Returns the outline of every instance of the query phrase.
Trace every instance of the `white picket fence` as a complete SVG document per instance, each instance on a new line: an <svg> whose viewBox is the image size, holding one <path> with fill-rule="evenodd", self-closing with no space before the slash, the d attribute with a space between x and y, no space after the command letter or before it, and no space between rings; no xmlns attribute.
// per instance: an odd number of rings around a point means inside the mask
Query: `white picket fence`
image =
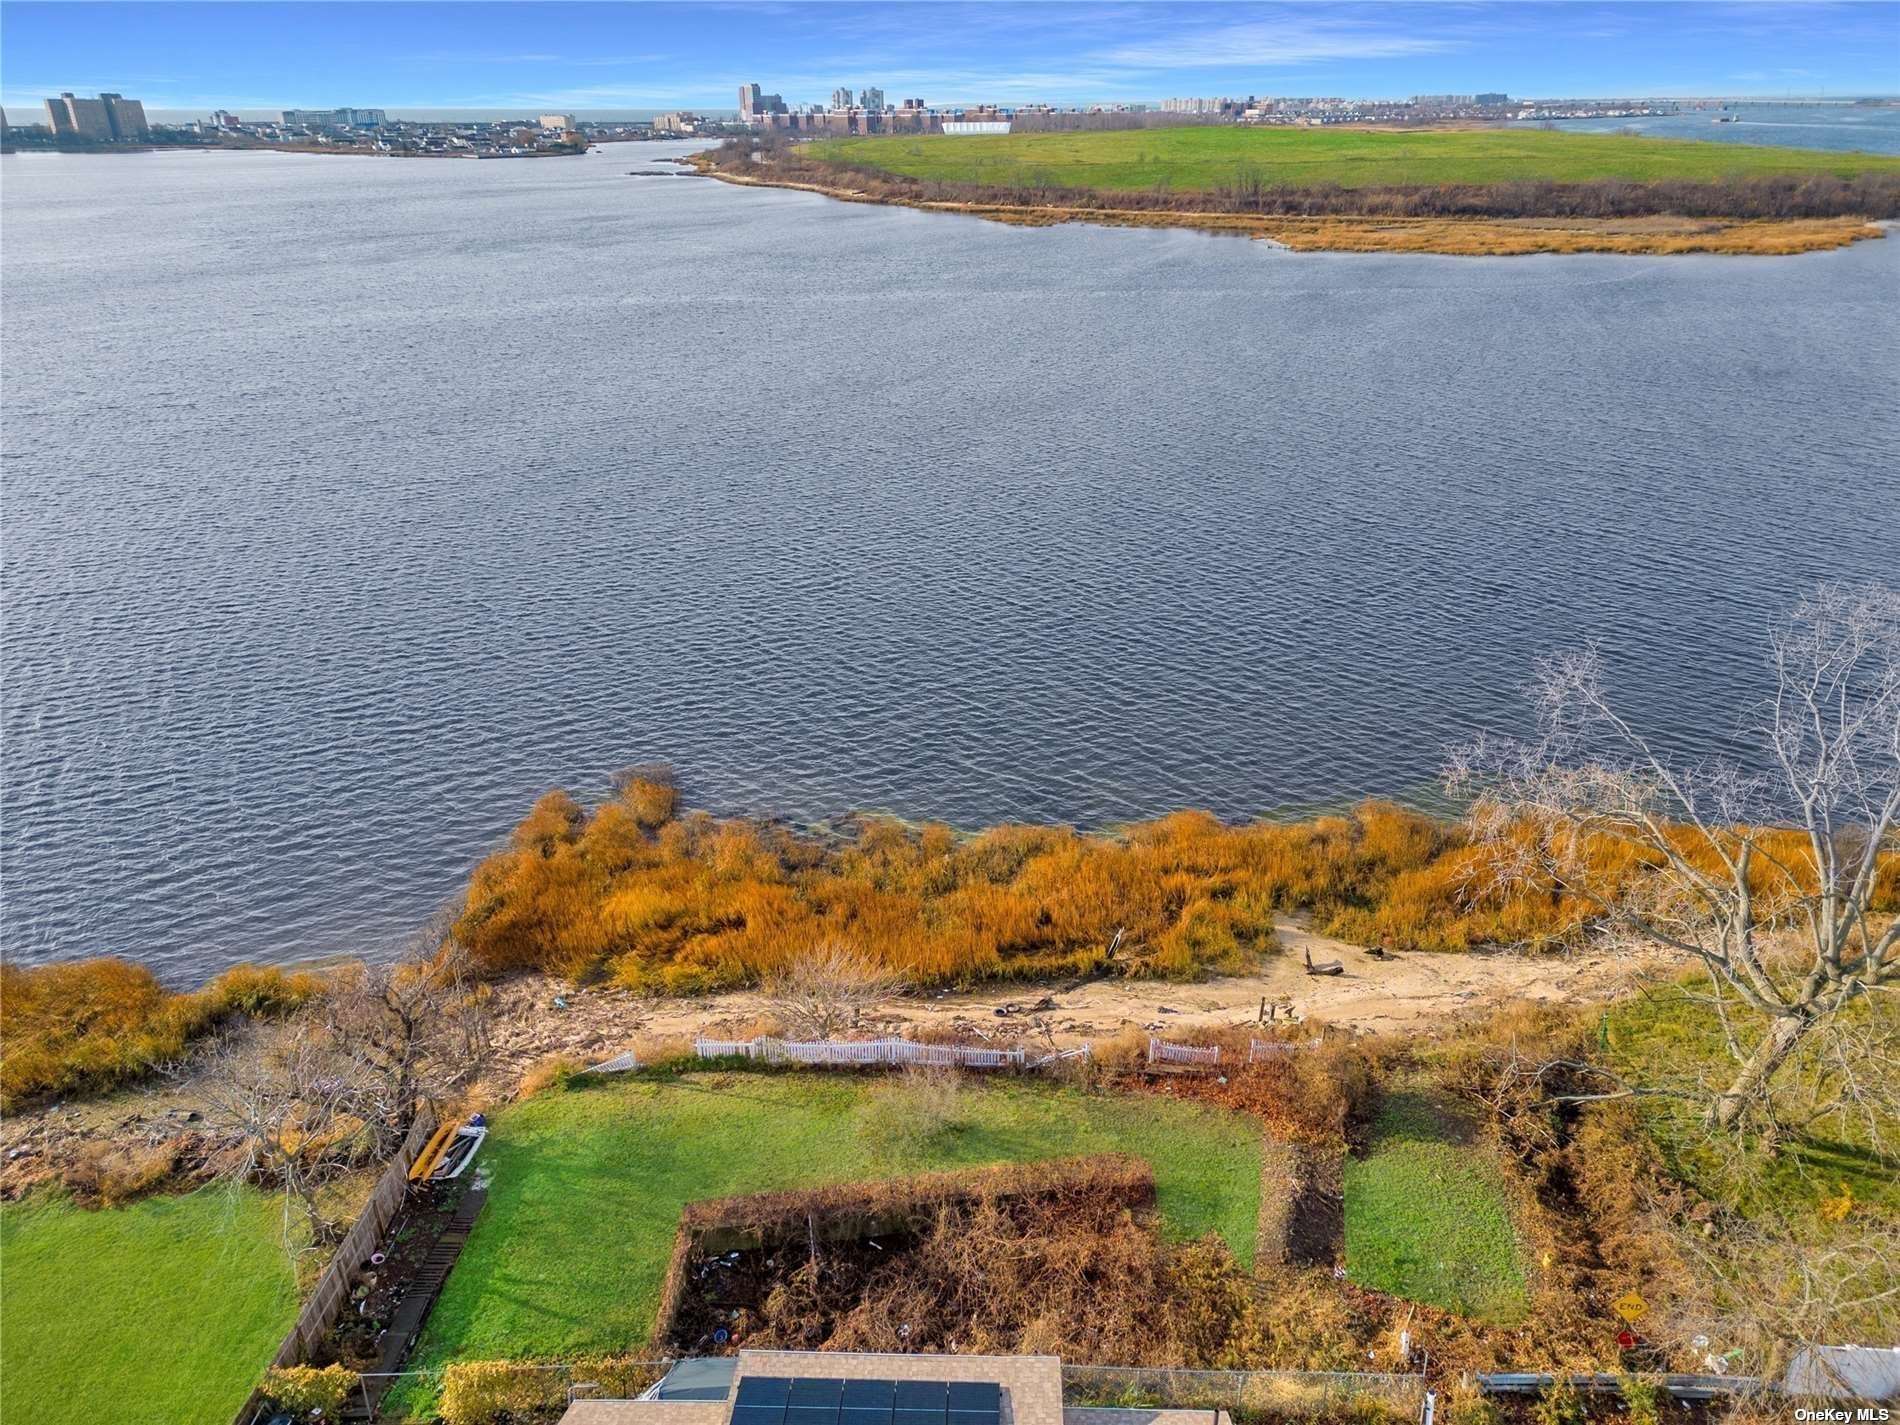
<svg viewBox="0 0 1900 1425"><path fill-rule="evenodd" d="M1167 1042L1151 1037L1148 1046L1148 1063L1170 1063L1203 1066L1217 1066L1221 1061L1221 1051L1219 1046L1195 1046Z"/></svg>
<svg viewBox="0 0 1900 1425"><path fill-rule="evenodd" d="M1092 1059L1092 1047L1088 1042L1076 1047L1066 1050L1049 1053L1029 1062L1028 1067L1039 1068L1052 1064L1080 1058L1086 1060Z"/></svg>
<svg viewBox="0 0 1900 1425"><path fill-rule="evenodd" d="M587 1068L586 1072L592 1074L605 1074L637 1071L640 1067L635 1053L629 1051Z"/></svg>
<svg viewBox="0 0 1900 1425"><path fill-rule="evenodd" d="M1249 1062L1255 1063L1264 1061L1296 1051L1311 1048L1312 1043L1298 1043L1282 1041L1260 1041L1256 1039L1250 1041Z"/></svg>
<svg viewBox="0 0 1900 1425"><path fill-rule="evenodd" d="M796 1042L764 1036L748 1041L695 1040L695 1053L703 1059L737 1056L774 1064L799 1064L814 1067L890 1067L911 1065L933 1067L996 1068L1025 1067L1026 1053L1022 1048L1004 1049L948 1044L924 1044L901 1039Z"/></svg>

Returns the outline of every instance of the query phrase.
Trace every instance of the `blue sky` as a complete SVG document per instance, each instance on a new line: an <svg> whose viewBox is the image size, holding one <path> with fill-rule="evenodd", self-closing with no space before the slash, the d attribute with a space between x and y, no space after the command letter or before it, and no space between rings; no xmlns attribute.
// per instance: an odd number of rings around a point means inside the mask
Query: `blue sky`
<svg viewBox="0 0 1900 1425"><path fill-rule="evenodd" d="M620 110L683 106L733 108L738 84L753 79L794 103L821 101L839 84L937 103L1150 100L1176 95L1247 94L1385 96L1498 89L1529 96L1900 93L1900 3L1561 3L1188 3L823 3L772 4L494 3L12 3L0 4L0 101L22 118L49 92L118 90L161 110L351 104L403 108Z"/></svg>

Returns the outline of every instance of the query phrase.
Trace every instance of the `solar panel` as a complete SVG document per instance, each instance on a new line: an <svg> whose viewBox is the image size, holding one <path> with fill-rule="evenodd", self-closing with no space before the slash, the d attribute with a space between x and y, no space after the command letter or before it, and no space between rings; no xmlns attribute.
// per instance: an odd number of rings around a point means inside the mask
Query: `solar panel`
<svg viewBox="0 0 1900 1425"><path fill-rule="evenodd" d="M1001 1388L997 1383L867 1379L756 1377L740 1378L729 1425L1001 1425Z"/></svg>
<svg viewBox="0 0 1900 1425"><path fill-rule="evenodd" d="M787 1402L792 1382L790 1378L755 1376L748 1376L740 1378L736 1402L737 1406L782 1406Z"/></svg>
<svg viewBox="0 0 1900 1425"><path fill-rule="evenodd" d="M964 1411L983 1412L993 1414L1000 1413L1000 1385L992 1382L954 1381L947 1383L947 1404L951 1411Z"/></svg>
<svg viewBox="0 0 1900 1425"><path fill-rule="evenodd" d="M913 1410L942 1411L947 1407L947 1383L939 1381L904 1380L895 1382L894 1403L899 1411Z"/></svg>
<svg viewBox="0 0 1900 1425"><path fill-rule="evenodd" d="M836 1378L794 1378L791 1383L788 1404L793 1407L823 1407L835 1414L841 1402L843 1380Z"/></svg>

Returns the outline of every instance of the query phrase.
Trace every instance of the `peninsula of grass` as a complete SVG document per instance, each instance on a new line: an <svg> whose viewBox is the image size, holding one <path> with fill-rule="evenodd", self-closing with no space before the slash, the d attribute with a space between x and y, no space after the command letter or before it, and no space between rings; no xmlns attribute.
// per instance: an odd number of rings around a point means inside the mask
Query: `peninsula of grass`
<svg viewBox="0 0 1900 1425"><path fill-rule="evenodd" d="M637 1349L649 1334L681 1209L690 1200L898 1176L976 1165L1110 1152L1133 1154L1152 1165L1163 1231L1177 1239L1219 1233L1241 1262L1251 1264L1261 1176L1260 1125L1249 1117L1174 1100L1110 1096L1018 1082L966 1085L949 1120L921 1126L892 1111L889 1083L842 1076L696 1073L580 1087L545 1094L493 1115L483 1160L492 1181L489 1200L417 1346L412 1369L481 1358L560 1359ZM415 1410L426 1387L411 1387L396 1400Z"/></svg>
<svg viewBox="0 0 1900 1425"><path fill-rule="evenodd" d="M0 1212L0 1417L10 1425L63 1425L77 1419L110 1419L147 1425L227 1425L260 1377L298 1311L296 1285L280 1241L281 1203L266 1193L215 1186L183 1197L153 1197L128 1207L88 1211L60 1199L6 1205Z"/></svg>
<svg viewBox="0 0 1900 1425"><path fill-rule="evenodd" d="M1500 254L1543 252L1715 252L1777 254L1817 250L1882 235L1874 220L1900 217L1900 156L1499 127L1454 129L1288 128L1223 125L1086 132L1034 132L984 136L884 135L789 143L778 137L734 139L692 161L703 171L735 183L805 188L847 200L945 210L1022 226L1067 223L1173 227L1268 238L1295 249Z"/></svg>
<svg viewBox="0 0 1900 1425"><path fill-rule="evenodd" d="M1369 188L1540 182L1571 184L1596 181L1717 183L1736 178L1825 175L1840 178L1881 173L1900 175L1900 156L1528 129L1383 130L1357 127L1270 128L1225 125L1097 132L1026 133L992 136L889 136L822 140L809 147L813 162L875 170L938 183L1069 188L1100 194L1127 194L1163 188L1180 193L1216 193L1253 178L1267 186Z"/></svg>
<svg viewBox="0 0 1900 1425"><path fill-rule="evenodd" d="M1527 1279L1499 1169L1476 1144L1454 1105L1421 1088L1394 1093L1384 1102L1364 1156L1349 1159L1344 1171L1346 1269L1351 1280L1360 1285L1493 1323L1510 1324L1522 1318L1528 1303Z"/></svg>

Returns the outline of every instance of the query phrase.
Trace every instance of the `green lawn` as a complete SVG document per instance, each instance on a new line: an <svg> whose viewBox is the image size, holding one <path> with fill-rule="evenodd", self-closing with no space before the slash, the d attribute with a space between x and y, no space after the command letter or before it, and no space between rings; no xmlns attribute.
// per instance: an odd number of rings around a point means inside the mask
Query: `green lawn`
<svg viewBox="0 0 1900 1425"><path fill-rule="evenodd" d="M1790 1217L1810 1215L1846 1190L1864 1211L1900 1215L1900 1164L1875 1152L1869 1122L1856 1112L1814 1113L1819 1100L1832 1099L1837 1091L1832 1081L1815 1077L1815 1055L1798 1056L1777 1081L1777 1097L1785 1120L1804 1128L1786 1135L1769 1151L1755 1138L1738 1140L1709 1130L1701 1117L1704 1096L1733 1077L1736 1066L1722 1038L1719 1022L1707 1004L1689 998L1686 986L1665 986L1625 1000L1604 1014L1601 1045L1614 1069L1648 1085L1685 1091L1690 1096L1645 1098L1644 1123L1674 1173L1707 1196L1750 1216L1765 1208ZM1883 1038L1874 1039L1874 1004L1865 998L1850 1010L1853 1024L1871 1037L1863 1053L1869 1065L1900 1055L1900 1034L1889 1011ZM1737 1041L1745 1053L1758 1040L1760 1022L1736 1014ZM1879 1135L1892 1144L1900 1124L1875 1104Z"/></svg>
<svg viewBox="0 0 1900 1425"><path fill-rule="evenodd" d="M1184 1238L1219 1231L1242 1261L1251 1263L1258 1210L1261 1129L1249 1118L1155 1097L1112 1097L1014 1082L968 1087L962 1096L961 1127L890 1153L863 1129L874 1117L869 1080L842 1076L734 1073L633 1080L549 1093L495 1115L483 1156L493 1179L489 1201L430 1320L413 1364L427 1366L459 1358L550 1358L640 1349L647 1338L681 1209L689 1201L737 1193L882 1177L984 1163L1122 1151L1152 1163L1165 1230Z"/></svg>
<svg viewBox="0 0 1900 1425"><path fill-rule="evenodd" d="M1509 1323L1522 1317L1528 1302L1527 1280L1499 1171L1482 1147L1474 1143L1450 1104L1422 1089L1393 1093L1383 1105L1365 1156L1348 1160L1344 1174L1346 1264L1350 1278L1361 1285L1492 1322Z"/></svg>
<svg viewBox="0 0 1900 1425"><path fill-rule="evenodd" d="M1126 193L1164 183L1176 191L1205 191L1251 173L1270 185L1360 187L1382 185L1486 184L1516 180L1679 179L1710 181L1737 175L1900 172L1900 157L1698 141L1517 129L1386 131L1347 127L1306 129L1193 126L1167 129L965 137L899 136L823 140L801 151L814 159L871 167L927 180L1004 185L1034 183Z"/></svg>
<svg viewBox="0 0 1900 1425"><path fill-rule="evenodd" d="M86 1211L59 1200L0 1208L0 1419L7 1425L61 1425L85 1418L131 1425L227 1425L258 1379L299 1309L292 1272L280 1245L278 1200L252 1191L209 1188L184 1197L156 1197L126 1208Z"/></svg>

